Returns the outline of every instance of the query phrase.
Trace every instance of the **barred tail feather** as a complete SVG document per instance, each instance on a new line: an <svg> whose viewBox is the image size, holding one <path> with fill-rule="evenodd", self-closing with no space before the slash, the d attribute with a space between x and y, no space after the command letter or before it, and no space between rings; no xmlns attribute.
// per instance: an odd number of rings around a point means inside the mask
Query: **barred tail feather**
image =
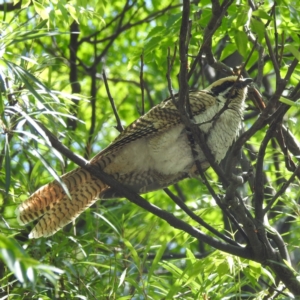
<svg viewBox="0 0 300 300"><path fill-rule="evenodd" d="M59 183L55 181L43 186L24 202L17 207L16 213L19 223L23 225L35 220L40 219L28 237L31 238L36 238L50 236L72 221L81 213L95 202L98 195L108 187L101 181L93 176L86 170L79 168L62 176L62 180L66 184L72 199L68 197Z"/></svg>

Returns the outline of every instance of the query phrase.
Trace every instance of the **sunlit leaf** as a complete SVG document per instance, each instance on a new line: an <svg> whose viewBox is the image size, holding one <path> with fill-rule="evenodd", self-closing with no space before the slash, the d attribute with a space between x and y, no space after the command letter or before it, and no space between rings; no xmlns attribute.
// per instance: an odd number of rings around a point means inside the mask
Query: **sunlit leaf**
<svg viewBox="0 0 300 300"><path fill-rule="evenodd" d="M247 47L248 41L246 33L244 31L240 31L238 30L235 35L235 42L238 50L242 56L246 57L248 52L247 51Z"/></svg>
<svg viewBox="0 0 300 300"><path fill-rule="evenodd" d="M123 284L126 276L127 270L126 268L122 273L120 277L120 280L118 286L119 287Z"/></svg>
<svg viewBox="0 0 300 300"><path fill-rule="evenodd" d="M120 235L120 233L116 227L117 226L115 226L106 218L102 215L97 213L95 213L96 216L103 220L108 224L109 224L110 227L119 235Z"/></svg>
<svg viewBox="0 0 300 300"><path fill-rule="evenodd" d="M290 106L294 106L298 107L300 105L299 101L292 101L282 96L280 98L280 102L281 102Z"/></svg>
<svg viewBox="0 0 300 300"><path fill-rule="evenodd" d="M43 20L45 20L49 18L49 15L47 11L46 7L45 7L40 3L36 1L33 0L32 2L33 2L35 10L40 16Z"/></svg>
<svg viewBox="0 0 300 300"><path fill-rule="evenodd" d="M254 33L258 36L258 40L261 41L264 39L265 33L265 26L262 22L257 20L253 18L251 21L251 27Z"/></svg>
<svg viewBox="0 0 300 300"><path fill-rule="evenodd" d="M78 23L79 23L78 16L77 18L77 13L75 7L70 4L66 4L65 7L68 11L74 20Z"/></svg>
<svg viewBox="0 0 300 300"><path fill-rule="evenodd" d="M134 261L137 266L139 265L140 259L136 250L128 240L124 239L124 243L130 252Z"/></svg>
<svg viewBox="0 0 300 300"><path fill-rule="evenodd" d="M151 267L148 274L150 280L153 273L157 267L166 249L167 245L167 241L165 240L163 244L162 242L157 252L156 253L155 258L153 259Z"/></svg>
<svg viewBox="0 0 300 300"><path fill-rule="evenodd" d="M300 61L300 52L295 46L291 44L288 44L284 46L286 50L291 52L298 61Z"/></svg>

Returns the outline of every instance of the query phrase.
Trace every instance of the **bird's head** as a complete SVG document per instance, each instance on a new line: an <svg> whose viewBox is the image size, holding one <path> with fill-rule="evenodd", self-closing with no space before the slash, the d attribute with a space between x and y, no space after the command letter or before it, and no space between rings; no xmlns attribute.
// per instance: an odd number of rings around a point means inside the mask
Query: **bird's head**
<svg viewBox="0 0 300 300"><path fill-rule="evenodd" d="M205 89L206 93L207 92L218 99L216 100L221 103L227 103L229 107L236 105L241 105L245 99L248 90L248 86L254 81L250 78L241 78L240 77L238 81L238 76L230 76L216 81Z"/></svg>

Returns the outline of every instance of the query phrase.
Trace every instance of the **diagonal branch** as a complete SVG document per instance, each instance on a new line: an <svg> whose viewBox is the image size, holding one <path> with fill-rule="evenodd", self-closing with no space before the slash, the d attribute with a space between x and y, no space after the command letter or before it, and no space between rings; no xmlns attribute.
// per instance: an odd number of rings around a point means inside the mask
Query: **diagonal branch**
<svg viewBox="0 0 300 300"><path fill-rule="evenodd" d="M207 223L200 217L191 211L188 207L180 198L175 195L167 188L164 189L164 190L169 197L184 211L187 215L211 232L220 238L232 245L238 246L240 245L233 240L225 235L224 235L211 226Z"/></svg>
<svg viewBox="0 0 300 300"><path fill-rule="evenodd" d="M103 74L103 79L105 86L107 95L109 99L117 124L116 129L120 132L122 132L124 129L121 123L121 121L117 111L113 97L112 97L109 89L109 85L108 84L106 75L104 70L103 69L102 76Z"/></svg>

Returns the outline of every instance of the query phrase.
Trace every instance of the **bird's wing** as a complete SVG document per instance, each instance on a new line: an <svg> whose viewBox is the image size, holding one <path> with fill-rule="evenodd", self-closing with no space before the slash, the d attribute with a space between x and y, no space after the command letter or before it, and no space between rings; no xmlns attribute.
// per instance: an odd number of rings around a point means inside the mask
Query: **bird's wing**
<svg viewBox="0 0 300 300"><path fill-rule="evenodd" d="M127 144L140 138L148 137L156 133L165 131L181 122L180 114L173 102L172 98L169 98L154 107L147 113L129 125L108 147L94 157L91 161L91 163L96 161L110 153L114 153ZM205 91L189 92L189 100L191 109L193 116L202 114L204 112L211 106L216 103L216 98L212 95ZM175 95L175 100L178 100L178 95Z"/></svg>

